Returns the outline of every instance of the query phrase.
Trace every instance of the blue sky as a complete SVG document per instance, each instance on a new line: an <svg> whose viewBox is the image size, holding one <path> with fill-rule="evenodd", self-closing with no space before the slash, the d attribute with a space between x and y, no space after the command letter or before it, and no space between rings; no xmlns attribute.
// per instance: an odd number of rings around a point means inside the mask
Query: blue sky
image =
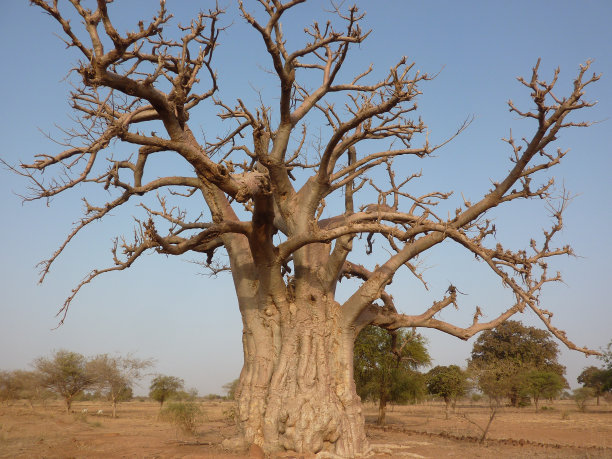
<svg viewBox="0 0 612 459"><path fill-rule="evenodd" d="M507 170L509 151L501 140L512 127L515 137L529 136L532 127L507 111L506 101L526 102L527 93L515 77L528 75L539 56L542 76L550 78L555 67L561 67L559 93L567 92L581 62L594 58L592 69L604 77L589 89L586 98L599 104L582 114L583 119L599 122L587 129L567 130L556 144L571 151L553 173L558 183L576 196L567 211L559 244L570 243L580 257L557 259L551 269L563 271L565 283L546 288L542 296L543 306L555 312L555 324L566 331L577 344L599 349L612 339L612 311L607 288L612 280L612 244L607 233L612 225L612 203L610 139L612 106L612 56L610 52L612 5L608 0L579 2L561 1L385 1L358 1L357 5L368 14L364 24L374 32L349 58L346 70L359 71L374 63L374 74L381 77L404 54L423 72L439 73L436 79L423 85L418 111L430 128L432 142L452 134L466 117L476 117L467 131L433 158L413 165L424 173L416 189L464 192L468 199L476 200ZM103 277L83 289L72 305L66 324L55 330L55 313L75 285L90 269L109 265L112 237L131 233L133 208L124 208L81 234L58 260L44 284L39 286L36 263L52 254L80 215L82 205L78 191L54 199L48 207L43 201L23 204L17 194L26 193L27 182L3 169L0 173L0 240L4 241L0 271L0 369L25 368L35 358L62 347L89 355L113 351L157 358L157 372L179 376L202 394L221 391L222 385L238 376L242 362L241 323L229 276L210 279L187 258L147 256L128 271ZM78 57L53 35L60 32L58 24L25 1L3 2L0 18L0 46L4 62L0 77L3 104L0 128L0 157L11 163L30 160L34 154L59 151L40 131L57 133L55 125L69 125L66 96L71 86L63 79ZM431 289L428 293L409 277L391 286L399 308L406 312L421 310L443 294L450 281L466 292L457 311L444 311L442 318L468 324L475 305L486 306L490 318L505 305L508 295L489 273L456 248L446 244L423 259ZM228 30L221 36L216 62L223 97L256 102L258 89L274 98L277 83L264 71L271 65L257 36L237 14L236 2L226 1ZM494 213L501 241L516 248L549 224L541 203L519 204ZM474 338L466 343L436 331L425 331L435 364L466 363ZM316 18L324 23L326 1L313 1L301 6L284 21L289 43L300 43L303 28ZM131 28L139 14L150 17L156 8L156 1L134 0L113 3L122 31ZM599 363L562 347L562 358L571 385L583 367ZM207 8L215 2L167 0L168 9L183 23L200 8ZM203 127L215 115L204 108L192 116L192 129ZM528 312L519 318L528 325L539 324ZM256 11L254 0L246 6Z"/></svg>

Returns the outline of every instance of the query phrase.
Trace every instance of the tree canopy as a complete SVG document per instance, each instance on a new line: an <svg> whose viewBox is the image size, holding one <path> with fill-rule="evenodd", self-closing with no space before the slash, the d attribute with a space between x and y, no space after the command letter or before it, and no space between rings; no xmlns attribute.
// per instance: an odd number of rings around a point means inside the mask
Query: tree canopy
<svg viewBox="0 0 612 459"><path fill-rule="evenodd" d="M593 366L589 366L583 370L576 380L585 387L590 388L597 401L598 406L600 403L600 398L603 394L612 390L612 368L604 369L606 368L600 368Z"/></svg>
<svg viewBox="0 0 612 459"><path fill-rule="evenodd" d="M602 355L598 357L605 363L606 368L612 370L612 339L608 344L606 349L602 351Z"/></svg>
<svg viewBox="0 0 612 459"><path fill-rule="evenodd" d="M184 381L180 378L172 376L162 375L158 375L151 381L149 395L152 399L158 401L162 408L163 403L183 389L184 385Z"/></svg>
<svg viewBox="0 0 612 459"><path fill-rule="evenodd" d="M66 407L66 411L70 411L71 405L75 396L79 394L84 390L92 386L94 382L94 378L87 366L87 359L82 355L78 353L65 350L58 350L52 354L51 358L41 357L34 360L33 365L40 374L40 382L42 386L55 392L64 399Z"/></svg>
<svg viewBox="0 0 612 459"><path fill-rule="evenodd" d="M450 406L455 404L457 399L465 395L469 387L468 380L468 374L457 365L451 365L449 366L436 366L429 371L426 376L426 382L429 393L435 395L444 399L446 406L446 416L448 419L448 411Z"/></svg>
<svg viewBox="0 0 612 459"><path fill-rule="evenodd" d="M563 378L566 369L558 361L559 348L552 336L548 331L526 326L516 321L507 321L493 329L483 332L474 343L469 364L470 369L476 374L481 389L486 394L496 399L505 396L509 397L513 405L518 405L522 393L526 393L527 387L525 377L527 373L533 370L548 373L554 373Z"/></svg>
<svg viewBox="0 0 612 459"><path fill-rule="evenodd" d="M551 371L531 370L524 375L524 380L525 392L533 398L537 413L538 409L539 399L544 398L551 399L556 398L567 385L565 378L557 373Z"/></svg>

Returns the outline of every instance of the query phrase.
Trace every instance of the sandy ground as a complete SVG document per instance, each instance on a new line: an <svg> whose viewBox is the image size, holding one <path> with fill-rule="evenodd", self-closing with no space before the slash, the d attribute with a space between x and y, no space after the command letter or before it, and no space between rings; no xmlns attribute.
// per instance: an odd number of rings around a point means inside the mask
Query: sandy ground
<svg viewBox="0 0 612 459"><path fill-rule="evenodd" d="M474 422L484 426L488 418L488 406L468 404L458 406L456 412L446 421L443 406L439 404L393 407L387 414L388 425L384 428L373 425L377 409L373 406L365 406L368 437L374 452L373 458L393 458L397 457L432 458L446 457L469 458L612 458L612 404L603 403L600 407L592 406L584 413L578 412L573 402L563 401L548 405L551 409L535 413L532 407L518 409L504 408L496 417L491 426L488 439L481 445L476 440L480 432ZM158 419L158 404L135 401L119 405L117 420L110 417L110 407L103 403L81 402L73 404L73 413L64 413L59 403L32 408L21 402L0 406L0 458L236 458L257 457L254 453L225 451L220 445L223 440L234 436L236 431L226 414L231 405L227 402L203 402L202 407L206 415L195 436L182 433L170 424ZM285 453L275 457L310 458L314 456ZM94 414L100 409L105 410L103 415ZM85 408L89 409L87 415L80 412Z"/></svg>

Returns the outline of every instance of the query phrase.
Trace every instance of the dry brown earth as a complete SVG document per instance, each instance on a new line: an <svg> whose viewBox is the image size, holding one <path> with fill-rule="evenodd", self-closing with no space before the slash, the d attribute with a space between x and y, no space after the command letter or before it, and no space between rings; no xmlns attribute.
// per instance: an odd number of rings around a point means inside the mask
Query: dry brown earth
<svg viewBox="0 0 612 459"><path fill-rule="evenodd" d="M479 433L478 428L462 416L466 415L470 420L483 425L488 417L488 408L484 405L466 404L458 407L457 412L446 421L442 405L438 404L394 407L388 414L388 426L384 429L373 425L376 410L373 405L365 408L369 440L375 451L374 458L393 458L397 457L430 458L446 457L469 458L612 458L612 404L603 403L600 407L590 406L586 413L578 412L571 401L553 403L552 408L536 414L532 408L515 409L505 408L498 414L491 427L488 440L482 446L475 441ZM0 406L0 458L233 458L256 457L256 452L229 452L221 448L221 442L235 434L235 429L225 414L232 405L227 402L203 402L202 407L207 416L195 437L178 432L172 425L158 419L158 404L134 401L120 405L117 420L109 417L109 407L103 403L81 402L73 404L74 413L64 413L59 403L31 409L23 402ZM307 458L311 456L286 453L278 457ZM94 415L100 408L105 411L103 415ZM88 414L81 414L83 408L88 408Z"/></svg>

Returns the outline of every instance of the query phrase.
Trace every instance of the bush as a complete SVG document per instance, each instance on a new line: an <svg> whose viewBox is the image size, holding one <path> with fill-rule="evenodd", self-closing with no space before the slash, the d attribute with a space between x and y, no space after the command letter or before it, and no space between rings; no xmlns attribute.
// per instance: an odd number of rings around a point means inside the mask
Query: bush
<svg viewBox="0 0 612 459"><path fill-rule="evenodd" d="M233 405L224 410L223 411L224 418L225 422L229 425L237 425L238 419L238 412L237 407L234 403Z"/></svg>
<svg viewBox="0 0 612 459"><path fill-rule="evenodd" d="M169 402L166 407L161 410L161 418L171 423L184 432L195 435L197 427L202 421L203 413L199 405L192 401L185 402Z"/></svg>
<svg viewBox="0 0 612 459"><path fill-rule="evenodd" d="M593 391L588 387L581 387L573 391L573 398L580 412L586 411L586 405L588 400L593 397Z"/></svg>

